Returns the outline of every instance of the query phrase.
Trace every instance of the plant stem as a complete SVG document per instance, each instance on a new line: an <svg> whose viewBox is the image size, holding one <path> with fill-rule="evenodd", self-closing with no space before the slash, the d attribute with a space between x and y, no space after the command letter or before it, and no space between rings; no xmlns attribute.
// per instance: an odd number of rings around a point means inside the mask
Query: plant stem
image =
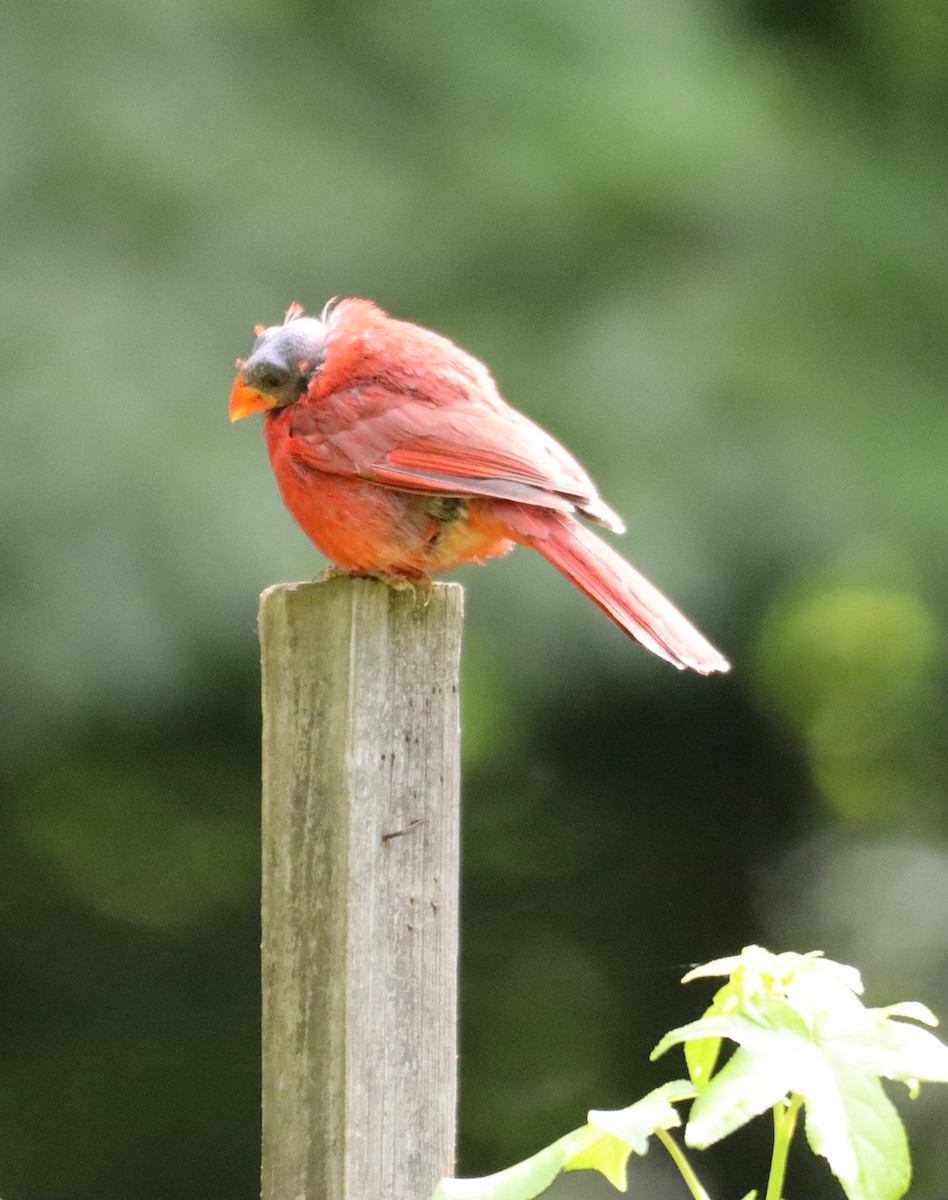
<svg viewBox="0 0 948 1200"><path fill-rule="evenodd" d="M798 1112L803 1102L802 1097L792 1093L790 1102L780 1101L774 1108L774 1147L765 1200L782 1200L789 1148L795 1129Z"/></svg>
<svg viewBox="0 0 948 1200"><path fill-rule="evenodd" d="M699 1180L683 1151L667 1131L662 1129L656 1129L656 1134L671 1156L695 1200L710 1200L709 1196Z"/></svg>

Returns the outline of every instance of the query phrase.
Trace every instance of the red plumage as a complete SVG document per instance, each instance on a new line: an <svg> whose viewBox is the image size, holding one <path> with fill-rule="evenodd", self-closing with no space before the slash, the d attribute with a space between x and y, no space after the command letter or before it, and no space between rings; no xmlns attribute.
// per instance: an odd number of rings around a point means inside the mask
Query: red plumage
<svg viewBox="0 0 948 1200"><path fill-rule="evenodd" d="M369 301L351 299L326 308L318 321L291 305L285 324L260 330L251 358L241 364L231 395L231 419L266 410L265 431L271 461L285 504L312 541L342 573L377 576L397 585L422 583L464 562L481 562L509 551L515 543L532 545L628 634L676 666L707 673L729 669L725 659L653 585L572 515L577 513L620 533L623 522L599 497L587 473L557 441L503 400L485 366L439 334L387 316Z"/></svg>

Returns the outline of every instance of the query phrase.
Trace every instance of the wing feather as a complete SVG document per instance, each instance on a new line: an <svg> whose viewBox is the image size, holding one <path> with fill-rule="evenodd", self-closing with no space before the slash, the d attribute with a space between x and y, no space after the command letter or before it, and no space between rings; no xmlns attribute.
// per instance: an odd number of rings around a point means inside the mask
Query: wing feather
<svg viewBox="0 0 948 1200"><path fill-rule="evenodd" d="M294 423L294 453L314 469L372 479L380 485L423 492L438 492L512 500L567 512L578 510L593 520L621 533L623 522L598 496L594 484L579 463L554 439L533 422L507 406L500 409L474 403L464 395L451 404L435 403L416 393L406 395L377 383L331 397L331 412L320 406L322 411L305 410Z"/></svg>

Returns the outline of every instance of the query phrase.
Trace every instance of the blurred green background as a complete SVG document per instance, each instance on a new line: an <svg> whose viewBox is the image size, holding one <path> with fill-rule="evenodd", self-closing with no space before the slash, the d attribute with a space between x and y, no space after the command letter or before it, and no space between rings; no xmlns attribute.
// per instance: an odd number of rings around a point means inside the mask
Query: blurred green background
<svg viewBox="0 0 948 1200"><path fill-rule="evenodd" d="M646 1060L661 1032L707 1003L708 989L677 986L686 965L760 941L776 950L820 948L865 970L871 1004L916 997L948 1017L946 365L948 361L948 6L941 0L401 0L244 0L69 3L8 0L0 49L0 352L6 373L0 453L0 788L0 1194L5 1198L252 1198L258 1159L258 736L256 596L270 582L312 576L324 565L280 505L258 429L226 422L234 358L295 299L316 310L329 296L368 295L394 314L440 329L489 363L505 395L571 447L631 527L619 544L734 660L726 680L683 676L633 646L538 557L526 552L460 576L467 587L461 1170L494 1170L583 1121L586 1108L626 1104L678 1067ZM919 1196L945 1194L948 1099L936 1089L907 1104ZM766 1128L713 1155L712 1182L736 1195L765 1152ZM653 1151L633 1181L633 1195L679 1196ZM797 1194L833 1194L829 1176L795 1164Z"/></svg>

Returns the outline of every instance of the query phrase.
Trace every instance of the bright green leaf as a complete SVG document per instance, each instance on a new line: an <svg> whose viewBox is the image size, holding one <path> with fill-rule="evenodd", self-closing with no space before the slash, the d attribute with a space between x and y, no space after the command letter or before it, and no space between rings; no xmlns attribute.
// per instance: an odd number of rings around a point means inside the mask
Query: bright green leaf
<svg viewBox="0 0 948 1200"><path fill-rule="evenodd" d="M905 1001L874 1010L888 1017L901 1017L914 1020L934 1028L938 1026L939 1021L927 1006L918 1001Z"/></svg>
<svg viewBox="0 0 948 1200"><path fill-rule="evenodd" d="M911 1173L907 1141L901 1121L877 1079L830 1054L826 1059L833 1076L832 1082L811 1090L806 1097L806 1137L814 1152L825 1157L849 1200L897 1200L908 1188Z"/></svg>
<svg viewBox="0 0 948 1200"><path fill-rule="evenodd" d="M839 1053L844 1052L860 1064L863 1070L894 1080L908 1083L913 1081L948 1082L948 1047L933 1034L916 1026L886 1019L883 1010L867 1010L865 1023L849 1030L837 1031L835 1037L824 1040Z"/></svg>
<svg viewBox="0 0 948 1200"><path fill-rule="evenodd" d="M844 1185L856 1177L858 1170L858 1158L854 1144L855 1132L851 1127L840 1085L847 1081L838 1078L825 1054L814 1048L801 1075L797 1090L804 1100L807 1123L807 1135L814 1152L826 1158L833 1171Z"/></svg>
<svg viewBox="0 0 948 1200"><path fill-rule="evenodd" d="M431 1200L532 1200L546 1190L561 1171L598 1170L617 1190L626 1191L627 1161L631 1152L644 1156L648 1149L648 1139L657 1130L679 1126L681 1121L673 1103L694 1097L695 1089L688 1081L675 1081L659 1087L626 1109L594 1111L589 1114L590 1122L518 1164L490 1176L468 1179L442 1179Z"/></svg>
<svg viewBox="0 0 948 1200"><path fill-rule="evenodd" d="M524 1161L489 1176L467 1179L443 1178L434 1192L431 1200L532 1200L546 1190L563 1168L564 1161L571 1154L583 1137L588 1126L568 1134Z"/></svg>
<svg viewBox="0 0 948 1200"><path fill-rule="evenodd" d="M676 1102L694 1099L685 1135L686 1144L702 1149L720 1140L757 1115L793 1097L793 1108L804 1104L807 1142L827 1161L849 1200L900 1200L911 1181L908 1145L900 1119L881 1086L880 1075L914 1086L921 1080L948 1081L948 1048L931 1033L905 1020L936 1024L927 1007L912 1001L877 1009L866 1009L859 998L863 986L858 971L814 954L773 954L758 947L747 947L741 955L696 968L686 980L733 971L702 1017L667 1033L651 1054L654 1059L676 1045L684 1045L692 1080L666 1084L624 1110L590 1111L588 1124L513 1168L479 1180L443 1180L433 1200L531 1200L545 1190L561 1170L595 1169L624 1192L629 1155L646 1153L651 1135L680 1125ZM736 1043L738 1047L720 1070L715 1068L722 1039Z"/></svg>
<svg viewBox="0 0 948 1200"><path fill-rule="evenodd" d="M861 994L863 989L860 973L855 968L826 959L820 950L803 954L788 952L774 954L761 947L751 945L744 948L740 955L717 960L692 969L683 977L682 982L686 983L702 977L726 975L731 977L724 990L749 998L762 991L767 994L787 995L794 986L805 986L802 981L815 978L828 988L841 985L851 993Z"/></svg>
<svg viewBox="0 0 948 1200"><path fill-rule="evenodd" d="M684 1052L689 1075L696 1088L701 1089L705 1088L712 1077L719 1055L722 1042L720 1037L707 1037L685 1041Z"/></svg>
<svg viewBox="0 0 948 1200"><path fill-rule="evenodd" d="M731 956L697 966L688 971L681 979L681 983L687 983L699 978L719 976L723 975L732 976L742 965L742 956ZM743 953L747 953L748 947Z"/></svg>
<svg viewBox="0 0 948 1200"><path fill-rule="evenodd" d="M630 1150L641 1156L648 1151L648 1139L658 1130L679 1127L682 1121L673 1103L693 1098L696 1094L691 1082L678 1080L662 1085L631 1106L618 1110L591 1110L588 1116L589 1124L613 1136L627 1145Z"/></svg>
<svg viewBox="0 0 948 1200"><path fill-rule="evenodd" d="M879 1076L906 1082L913 1089L920 1080L948 1082L948 1048L929 1032L905 1021L905 1017L934 1025L936 1020L926 1006L910 1001L880 1009L866 1009L859 998L863 985L858 971L815 955L772 955L758 947L748 947L740 956L699 968L686 979L716 973L731 965L733 974L703 1018L666 1034L653 1053L653 1058L679 1042L698 1047L693 1060L708 1052L706 1039L726 1037L740 1045L726 1065L699 1091L686 1131L686 1143L699 1147L710 1145L791 1093L800 1097L806 1107L806 1136L813 1150L826 1159L850 1200L899 1200L911 1180L908 1146L900 1118L881 1087Z"/></svg>
<svg viewBox="0 0 948 1200"><path fill-rule="evenodd" d="M696 1021L670 1031L660 1041L650 1055L654 1061L674 1045L691 1040L712 1037L728 1038L752 1051L769 1057L780 1058L785 1053L792 1053L795 1046L809 1043L809 1032L797 1014L783 1000L772 1000L764 1006L749 1006L742 1012L700 1018Z"/></svg>
<svg viewBox="0 0 948 1200"><path fill-rule="evenodd" d="M581 1132L579 1143L563 1164L563 1171L598 1170L618 1190L624 1193L627 1189L627 1163L632 1149L627 1143L588 1124Z"/></svg>
<svg viewBox="0 0 948 1200"><path fill-rule="evenodd" d="M720 1140L785 1098L791 1090L792 1066L785 1053L771 1057L739 1048L726 1065L716 1074L708 1088L701 1092L692 1109L685 1136L686 1145L704 1149Z"/></svg>
<svg viewBox="0 0 948 1200"><path fill-rule="evenodd" d="M691 1080L699 1090L706 1087L715 1069L720 1052L721 1044L720 1036L687 1040L684 1044L685 1058ZM702 1017L725 1014L739 1006L741 998L739 988L729 981L718 990Z"/></svg>

